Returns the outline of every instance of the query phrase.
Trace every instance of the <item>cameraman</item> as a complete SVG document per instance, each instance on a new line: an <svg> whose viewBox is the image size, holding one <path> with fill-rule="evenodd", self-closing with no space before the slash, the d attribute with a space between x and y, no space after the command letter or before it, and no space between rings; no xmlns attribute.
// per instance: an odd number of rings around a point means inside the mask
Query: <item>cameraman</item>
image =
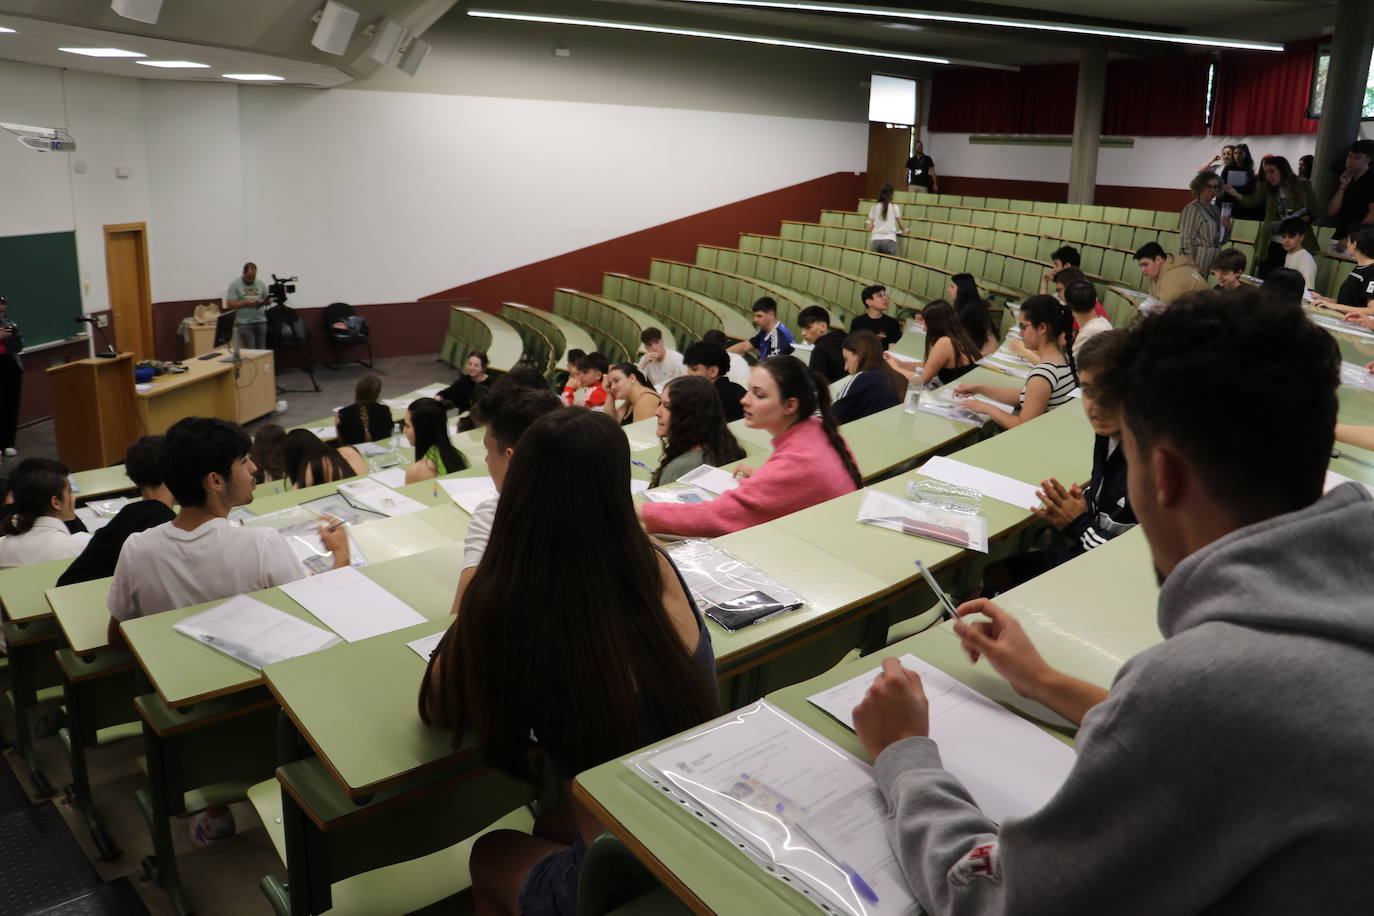
<svg viewBox="0 0 1374 916"><path fill-rule="evenodd" d="M268 297L268 290L266 284L257 279L257 265L250 262L244 265L242 276L231 282L226 293L226 308L236 311L236 328L242 349L265 349L267 340L267 320L264 310Z"/></svg>
<svg viewBox="0 0 1374 916"><path fill-rule="evenodd" d="M23 348L23 340L19 328L6 316L7 306L6 299L0 295L0 445L5 456L12 457L18 455L15 446L18 416L23 376L23 365L19 354Z"/></svg>

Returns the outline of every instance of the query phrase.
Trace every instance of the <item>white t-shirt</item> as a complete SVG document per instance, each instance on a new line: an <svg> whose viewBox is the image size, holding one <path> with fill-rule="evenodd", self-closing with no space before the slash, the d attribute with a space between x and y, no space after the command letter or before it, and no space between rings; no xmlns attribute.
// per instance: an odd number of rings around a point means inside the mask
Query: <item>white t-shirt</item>
<svg viewBox="0 0 1374 916"><path fill-rule="evenodd" d="M1108 320L1099 315L1095 316L1081 325L1075 337L1072 347L1072 355L1077 359L1082 346L1086 341L1101 332L1112 329L1112 326Z"/></svg>
<svg viewBox="0 0 1374 916"><path fill-rule="evenodd" d="M1307 289L1312 289L1314 286L1316 267L1315 259L1310 252L1303 248L1299 248L1295 251L1286 254L1284 266L1302 274Z"/></svg>
<svg viewBox="0 0 1374 916"><path fill-rule="evenodd" d="M638 365L640 369L656 389L660 391L666 382L686 374L682 353L669 349L662 360L655 360L645 356Z"/></svg>
<svg viewBox="0 0 1374 916"><path fill-rule="evenodd" d="M122 548L106 604L113 618L122 621L289 583L306 577L308 573L279 532L272 528L234 526L225 518L212 519L187 533L170 522L130 536Z"/></svg>
<svg viewBox="0 0 1374 916"><path fill-rule="evenodd" d="M875 241L886 240L895 241L897 237L897 221L901 214L899 205L890 202L887 207L887 219L882 218L882 204L875 203L871 206L867 219L872 222L871 239Z"/></svg>
<svg viewBox="0 0 1374 916"><path fill-rule="evenodd" d="M730 363L728 374L728 378L735 383L747 389L749 385L751 368L746 359L740 353L729 353Z"/></svg>
<svg viewBox="0 0 1374 916"><path fill-rule="evenodd" d="M499 499L499 495L484 501L477 506L470 520L464 542L462 570L479 566L489 541L495 514Z"/></svg>
<svg viewBox="0 0 1374 916"><path fill-rule="evenodd" d="M0 537L0 568L6 569L66 558L74 558L82 552L91 538L91 534L83 532L73 534L68 531L64 522L51 516L43 516L36 519L32 528L24 533Z"/></svg>

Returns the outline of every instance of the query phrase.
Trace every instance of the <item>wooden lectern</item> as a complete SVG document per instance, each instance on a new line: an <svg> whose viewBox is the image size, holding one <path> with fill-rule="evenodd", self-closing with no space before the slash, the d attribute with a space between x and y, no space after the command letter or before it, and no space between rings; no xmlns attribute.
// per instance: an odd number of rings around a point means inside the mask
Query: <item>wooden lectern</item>
<svg viewBox="0 0 1374 916"><path fill-rule="evenodd" d="M122 353L113 358L87 358L47 369L51 381L56 441L59 458L74 471L105 467L123 461L127 448L139 435L139 420L135 402L134 360L132 353Z"/></svg>

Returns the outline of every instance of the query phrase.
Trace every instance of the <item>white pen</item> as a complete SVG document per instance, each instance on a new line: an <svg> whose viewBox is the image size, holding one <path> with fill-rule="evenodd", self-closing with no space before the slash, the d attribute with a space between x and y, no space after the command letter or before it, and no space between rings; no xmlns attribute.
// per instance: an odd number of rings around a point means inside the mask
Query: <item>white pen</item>
<svg viewBox="0 0 1374 916"><path fill-rule="evenodd" d="M957 609L952 600L941 588L931 572L925 566L921 560L917 559L915 563L927 584L935 594L944 608L949 619L956 621L960 619Z"/></svg>

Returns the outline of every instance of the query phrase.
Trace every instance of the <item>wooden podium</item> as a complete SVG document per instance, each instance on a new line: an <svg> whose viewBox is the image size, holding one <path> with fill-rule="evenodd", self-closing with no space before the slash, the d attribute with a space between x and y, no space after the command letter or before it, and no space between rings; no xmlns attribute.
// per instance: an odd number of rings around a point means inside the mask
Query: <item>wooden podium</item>
<svg viewBox="0 0 1374 916"><path fill-rule="evenodd" d="M139 436L139 418L135 403L134 360L132 353L122 353L113 358L87 358L47 369L51 381L56 442L59 458L74 471L105 467L123 461L128 445Z"/></svg>

